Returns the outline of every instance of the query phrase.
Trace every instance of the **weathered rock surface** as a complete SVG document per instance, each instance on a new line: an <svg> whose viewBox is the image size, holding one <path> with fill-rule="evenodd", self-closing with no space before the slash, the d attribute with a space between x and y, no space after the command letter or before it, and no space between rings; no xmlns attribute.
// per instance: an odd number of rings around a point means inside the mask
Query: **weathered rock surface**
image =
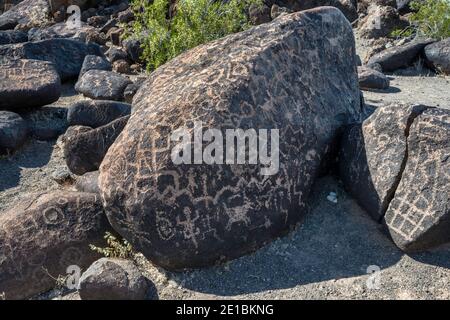
<svg viewBox="0 0 450 320"><path fill-rule="evenodd" d="M390 81L384 74L376 70L366 67L360 66L362 67L358 67L358 76L359 84L362 89L385 89L389 88Z"/></svg>
<svg viewBox="0 0 450 320"><path fill-rule="evenodd" d="M45 106L38 109L34 109L27 112L23 114L24 119L26 120L31 133L33 137L39 140L50 140L55 139L59 136L64 133L68 126L67 119L67 108L63 107L51 106Z"/></svg>
<svg viewBox="0 0 450 320"><path fill-rule="evenodd" d="M23 299L46 291L55 287L55 281L52 277L56 277L67 274L67 268L74 265L85 268L98 258L97 254L89 248L89 244L99 245L103 244L102 237L108 229L108 223L98 196L94 194L58 191L51 194L41 194L23 201L9 211L0 214L0 287L7 299Z"/></svg>
<svg viewBox="0 0 450 320"><path fill-rule="evenodd" d="M19 43L20 43L28 41L28 37L26 32L15 30L6 30L4 31L0 31L0 45Z"/></svg>
<svg viewBox="0 0 450 320"><path fill-rule="evenodd" d="M87 127L70 127L67 131L64 137L64 154L68 168L74 173L81 176L84 173L98 170L101 163L110 146L112 145L127 123L129 116L125 116L97 129L91 129Z"/></svg>
<svg viewBox="0 0 450 320"><path fill-rule="evenodd" d="M110 221L115 229L153 262L170 269L205 266L217 261L241 256L286 232L306 214L305 202L319 170L323 156L334 142L338 129L344 125L359 120L361 113L353 33L350 24L339 10L329 7L281 16L274 21L193 49L181 55L154 71L133 99L133 113L125 129L110 149L101 166L99 184ZM169 139L174 130L185 127L191 132L193 121L201 121L209 128L216 128L225 134L225 129L278 129L280 138L279 153L280 169L272 171L263 163L242 165L222 164L174 164L171 159L171 151L175 144Z"/></svg>
<svg viewBox="0 0 450 320"><path fill-rule="evenodd" d="M67 119L70 126L78 125L87 126L93 128L97 128L107 124L121 117L130 115L131 111L131 106L130 104L113 101L93 100L87 100L83 101L80 101L69 107Z"/></svg>
<svg viewBox="0 0 450 320"><path fill-rule="evenodd" d="M431 44L427 45L424 50L426 59L430 66L445 74L450 75L450 38Z"/></svg>
<svg viewBox="0 0 450 320"><path fill-rule="evenodd" d="M13 7L1 15L0 16L0 30L14 29L15 26L19 24L25 25L40 26L44 26L50 22L50 8L48 0L24 0Z"/></svg>
<svg viewBox="0 0 450 320"><path fill-rule="evenodd" d="M72 28L68 26L66 22L61 22L50 26L42 28L33 28L28 31L28 37L29 41L38 41L51 39L58 38L70 38L81 41L86 42L87 34L95 30L94 28L82 22L80 28Z"/></svg>
<svg viewBox="0 0 450 320"><path fill-rule="evenodd" d="M407 155L407 137L410 125L415 118L426 108L422 106L391 105L379 108L361 125L354 125L347 130L343 137L339 159L340 176L347 190L368 213L378 222L383 217L398 185L405 163Z"/></svg>
<svg viewBox="0 0 450 320"><path fill-rule="evenodd" d="M31 42L9 45L0 46L0 63L2 58L16 58L41 60L53 62L59 74L62 81L77 77L81 69L84 59L86 55L94 55L103 56L100 47L96 44L92 43L86 44L77 40L60 38L58 39L52 39L35 42Z"/></svg>
<svg viewBox="0 0 450 320"><path fill-rule="evenodd" d="M82 300L144 300L150 288L149 284L149 280L147 280L130 260L107 258L101 258L93 263L83 274L80 280L78 291Z"/></svg>
<svg viewBox="0 0 450 320"><path fill-rule="evenodd" d="M411 126L408 139L408 155L406 165L394 197L386 213L384 220L395 243L403 250L409 252L429 249L441 244L450 242L450 111L443 109L428 109L418 116Z"/></svg>
<svg viewBox="0 0 450 320"><path fill-rule="evenodd" d="M81 176L76 177L75 185L75 189L78 191L82 192L95 193L99 194L100 192L98 185L98 179L99 173L98 171L94 171L92 172L88 172L84 174Z"/></svg>
<svg viewBox="0 0 450 320"><path fill-rule="evenodd" d="M372 5L369 6L367 16L362 19L360 23L358 31L362 37L371 39L375 39L388 36L391 32L397 29L403 29L409 25L409 22L405 19L401 18L395 8L390 6L382 6Z"/></svg>
<svg viewBox="0 0 450 320"><path fill-rule="evenodd" d="M92 99L115 100L122 100L124 91L128 84L133 83L126 77L111 71L93 70L89 70L79 79L74 88L79 92Z"/></svg>
<svg viewBox="0 0 450 320"><path fill-rule="evenodd" d="M14 150L21 146L26 139L28 132L28 128L26 123L24 119L19 115L15 113L7 111L0 111L0 154L4 153L9 150Z"/></svg>
<svg viewBox="0 0 450 320"><path fill-rule="evenodd" d="M249 18L252 24L254 25L258 25L264 23L270 22L271 20L271 8L267 5L263 3L264 4L252 4L249 8Z"/></svg>
<svg viewBox="0 0 450 320"><path fill-rule="evenodd" d="M29 107L37 107L54 102L60 97L61 89L61 83L60 78L53 64L43 61L22 59L9 61L0 64L0 109L19 109Z"/></svg>
<svg viewBox="0 0 450 320"><path fill-rule="evenodd" d="M395 46L387 49L381 52L376 54L370 58L367 64L370 66L372 64L380 64L384 72L389 71L393 71L402 67L406 67L412 63L418 56L425 46L435 41L429 39L427 40L418 40L399 46Z"/></svg>
<svg viewBox="0 0 450 320"><path fill-rule="evenodd" d="M87 55L84 60L81 70L79 74L79 80L87 71L92 70L101 70L110 71L112 70L112 66L110 62L103 57L92 55Z"/></svg>

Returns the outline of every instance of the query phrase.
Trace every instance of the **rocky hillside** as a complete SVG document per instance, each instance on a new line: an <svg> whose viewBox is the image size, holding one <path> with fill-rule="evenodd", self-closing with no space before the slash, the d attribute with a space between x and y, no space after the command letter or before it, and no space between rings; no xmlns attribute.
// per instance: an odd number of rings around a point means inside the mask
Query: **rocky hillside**
<svg viewBox="0 0 450 320"><path fill-rule="evenodd" d="M266 0L245 9L251 28L193 47L150 72L143 55L150 53L144 38L129 36L140 9L124 0L0 0L0 299L81 299L286 298L450 298L450 38L437 39L414 32L400 37L392 34L414 27L410 18L415 8L406 0ZM382 288L372 291L366 285L370 266L376 266L384 277ZM180 3L168 0L166 19L172 19Z"/></svg>

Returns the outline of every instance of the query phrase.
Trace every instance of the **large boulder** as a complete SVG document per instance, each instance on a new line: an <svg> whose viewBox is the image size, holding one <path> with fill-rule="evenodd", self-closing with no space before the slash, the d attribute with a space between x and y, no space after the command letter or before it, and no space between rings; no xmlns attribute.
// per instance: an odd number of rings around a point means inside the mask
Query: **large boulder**
<svg viewBox="0 0 450 320"><path fill-rule="evenodd" d="M361 124L353 125L346 130L341 141L341 148L339 156L339 168L340 176L346 189L369 214L378 222L383 217L399 183L407 155L407 137L410 125L415 118L425 110L424 106L395 105L395 104L376 109L374 113Z"/></svg>
<svg viewBox="0 0 450 320"><path fill-rule="evenodd" d="M384 72L394 71L400 68L409 66L413 61L417 59L424 48L429 44L435 41L430 39L426 39L424 40L418 40L412 41L406 44L398 46L394 46L387 49L372 56L367 63L369 66L373 64L379 64Z"/></svg>
<svg viewBox="0 0 450 320"><path fill-rule="evenodd" d="M113 258L101 258L92 264L82 275L80 279L78 292L82 300L145 300L150 290L150 281L146 279L132 261L128 260Z"/></svg>
<svg viewBox="0 0 450 320"><path fill-rule="evenodd" d="M56 287L55 278L61 275L67 275L69 266L77 266L82 269L87 267L98 258L97 254L89 248L89 244L99 245L103 243L102 237L108 229L108 225L99 196L95 194L59 191L48 194L40 194L22 201L9 211L0 214L0 290L5 293L6 299L23 299L46 291Z"/></svg>
<svg viewBox="0 0 450 320"><path fill-rule="evenodd" d="M401 179L394 196L384 217L384 221L387 226L393 240L400 249L409 252L426 250L442 244L450 242L450 110L440 109L428 109L416 118L409 131L407 161Z"/></svg>
<svg viewBox="0 0 450 320"><path fill-rule="evenodd" d="M121 117L130 115L131 111L131 106L130 104L113 101L103 100L83 100L85 101L80 101L70 106L68 111L67 118L69 125L73 126L76 125L87 126L93 128L97 128L105 125Z"/></svg>
<svg viewBox="0 0 450 320"><path fill-rule="evenodd" d="M89 70L79 79L74 88L79 92L92 99L115 100L123 100L124 96L123 95L126 87L133 82L127 78L127 77L111 71L95 70Z"/></svg>
<svg viewBox="0 0 450 320"><path fill-rule="evenodd" d="M133 99L133 111L127 126L109 150L100 168L99 184L109 220L117 231L153 262L170 269L205 266L215 262L240 256L285 233L308 212L305 203L323 159L334 143L339 130L343 125L360 120L361 109L356 66L355 46L351 25L340 11L330 6L278 17L273 21L195 48L181 55L154 71ZM197 138L201 131L199 120L209 129L216 129L214 139L223 149L212 150L206 141L196 144L196 165L187 160L180 164L171 158L181 145L169 138L184 129L190 134L195 130ZM226 129L230 129L242 139L242 134L232 129L241 129L254 138L259 134L260 144L259 161L237 165L233 150L234 144L224 147ZM194 147L191 142L183 141L182 145L188 158ZM271 161L264 161L266 146L271 149ZM199 158L202 147L207 147L204 163ZM221 164L224 149L231 161ZM250 153L255 155L256 145L247 145ZM233 132L228 132L229 140L233 141Z"/></svg>
<svg viewBox="0 0 450 320"><path fill-rule="evenodd" d="M429 65L434 68L443 73L450 75L450 37L438 42L427 45L424 50L426 59Z"/></svg>
<svg viewBox="0 0 450 320"><path fill-rule="evenodd" d="M0 109L19 109L29 107L37 107L54 102L59 99L61 91L61 83L60 78L53 64L43 61L22 59L18 60L7 61L0 65Z"/></svg>
<svg viewBox="0 0 450 320"><path fill-rule="evenodd" d="M47 40L0 46L0 63L3 58L16 58L42 60L53 62L59 74L62 81L77 77L81 69L84 59L86 55L94 55L103 56L102 52L100 48L97 44L91 43L87 44L73 39L56 38Z"/></svg>
<svg viewBox="0 0 450 320"><path fill-rule="evenodd" d="M7 111L0 111L0 154L4 153L10 150L14 150L21 146L27 137L28 131L28 127L26 121L19 115L15 113Z"/></svg>
<svg viewBox="0 0 450 320"><path fill-rule="evenodd" d="M87 172L98 170L101 163L110 146L112 145L127 123L129 116L124 116L104 126L94 129L83 126L75 126L68 129L64 137L64 154L67 166L74 174L81 175Z"/></svg>
<svg viewBox="0 0 450 320"><path fill-rule="evenodd" d="M19 3L11 8L11 9L0 15L0 30L5 30L14 29L15 26L19 24L24 25L37 26L44 26L50 22L50 6L48 0L24 0Z"/></svg>

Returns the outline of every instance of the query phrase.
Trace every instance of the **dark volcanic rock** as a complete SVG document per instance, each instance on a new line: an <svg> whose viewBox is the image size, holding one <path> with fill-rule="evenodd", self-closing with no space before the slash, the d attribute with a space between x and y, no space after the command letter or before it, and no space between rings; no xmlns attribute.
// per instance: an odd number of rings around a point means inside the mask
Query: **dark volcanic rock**
<svg viewBox="0 0 450 320"><path fill-rule="evenodd" d="M23 114L24 119L26 120L31 133L36 139L41 140L51 140L56 138L65 132L68 126L67 119L67 109L64 107L48 106L44 106L44 107L34 110L29 111Z"/></svg>
<svg viewBox="0 0 450 320"><path fill-rule="evenodd" d="M82 192L95 193L99 194L100 192L98 185L98 179L99 173L98 171L94 171L92 172L88 172L84 174L81 176L76 177L75 185L75 189L78 191Z"/></svg>
<svg viewBox="0 0 450 320"><path fill-rule="evenodd" d="M87 34L95 29L83 23L82 23L80 28L70 28L66 22L62 22L43 28L33 28L28 31L28 37L29 41L38 41L51 39L58 38L70 38L81 41L86 42Z"/></svg>
<svg viewBox="0 0 450 320"><path fill-rule="evenodd" d="M28 41L28 37L26 32L15 30L6 30L4 31L0 31L0 45L10 44L26 42Z"/></svg>
<svg viewBox="0 0 450 320"><path fill-rule="evenodd" d="M384 74L380 72L367 67L358 67L358 76L359 84L362 89L385 89L389 88L389 84L390 82L388 78Z"/></svg>
<svg viewBox="0 0 450 320"><path fill-rule="evenodd" d="M87 267L98 258L97 254L89 248L89 244L99 245L103 244L102 237L108 229L108 224L98 195L85 193L57 191L50 194L41 194L23 201L9 211L0 214L0 290L4 292L7 299L23 299L46 291L55 287L55 277L67 274L69 266Z"/></svg>
<svg viewBox="0 0 450 320"><path fill-rule="evenodd" d="M367 64L370 66L372 64L380 64L384 72L389 71L393 71L402 67L406 67L412 63L419 55L425 46L435 41L427 39L429 40L419 40L413 41L404 45L391 47L381 52L376 54L370 58Z"/></svg>
<svg viewBox="0 0 450 320"><path fill-rule="evenodd" d="M62 81L77 77L79 73L86 55L96 55L101 56L103 55L99 46L93 43L86 44L76 40L59 38L61 39L53 39L34 42L30 42L18 44L0 46L0 57L11 58L33 59L53 62L59 74Z"/></svg>
<svg viewBox="0 0 450 320"><path fill-rule="evenodd" d="M150 288L149 282L141 273L133 263L132 261L128 260L112 258L101 258L95 262L85 271L80 279L79 287L78 291L82 300L144 300Z"/></svg>
<svg viewBox="0 0 450 320"><path fill-rule="evenodd" d="M139 251L144 253L152 262L170 269L205 266L215 262L240 256L285 233L302 218L307 211L305 202L321 166L321 160L335 142L339 128L346 124L361 120L360 96L356 70L356 56L351 25L339 10L328 7L282 16L273 21L195 48L182 54L154 71L133 99L133 110L129 123L109 150L100 170L99 184L110 221L115 229ZM176 130L186 128L191 132L194 121L202 121L207 128L214 128L225 134L227 129L255 130L254 138L259 129L279 130L279 171L277 167L276 131L272 131L272 167L263 163L249 164L220 164L221 151L216 150L216 164L175 164L171 158L172 148L179 144L169 139ZM222 136L214 138L222 145ZM189 154L192 144L186 144Z"/></svg>
<svg viewBox="0 0 450 320"><path fill-rule="evenodd" d="M53 64L43 61L22 59L9 61L0 64L0 109L19 109L29 107L37 107L54 102L59 99L61 91L61 83L60 78Z"/></svg>
<svg viewBox="0 0 450 320"><path fill-rule="evenodd" d="M64 154L68 168L74 173L78 175L97 170L109 148L112 145L127 123L129 116L125 116L97 129L90 129L87 127L70 127L67 131L64 137Z"/></svg>
<svg viewBox="0 0 450 320"><path fill-rule="evenodd" d="M90 70L85 73L78 81L75 86L76 90L84 95L93 99L116 100L122 100L124 91L128 84L133 83L128 78L119 74L110 71Z"/></svg>
<svg viewBox="0 0 450 320"><path fill-rule="evenodd" d="M70 126L77 125L88 126L92 128L96 128L107 124L119 118L131 114L131 105L124 103L114 101L90 100L84 100L76 103L69 107L67 119Z"/></svg>
<svg viewBox="0 0 450 320"><path fill-rule="evenodd" d="M408 156L405 168L393 200L390 204L384 219L393 240L403 250L409 252L429 249L436 246L450 241L450 111L442 109L428 109L418 116L411 126L408 139Z"/></svg>
<svg viewBox="0 0 450 320"><path fill-rule="evenodd" d="M126 60L128 59L128 55L126 51L124 49L117 47L110 47L110 49L105 53L111 63L112 63L118 60ZM129 48L131 48L131 42L129 41L125 43L127 43Z"/></svg>
<svg viewBox="0 0 450 320"><path fill-rule="evenodd" d="M450 38L428 45L425 48L425 56L429 65L441 72L450 75Z"/></svg>
<svg viewBox="0 0 450 320"><path fill-rule="evenodd" d="M249 8L249 18L253 25L257 25L269 22L272 20L271 17L271 11L270 7L265 4L252 4Z"/></svg>
<svg viewBox="0 0 450 320"><path fill-rule="evenodd" d="M141 86L142 86L146 79L144 78L138 78L136 81L128 85L127 86L124 91L124 99L127 103L131 103L133 98Z"/></svg>
<svg viewBox="0 0 450 320"><path fill-rule="evenodd" d="M409 128L414 118L426 108L422 106L391 105L379 108L361 125L355 125L348 129L342 139L339 160L340 176L347 190L368 213L378 222L383 217L399 182L407 156L407 136Z"/></svg>
<svg viewBox="0 0 450 320"><path fill-rule="evenodd" d="M27 137L28 129L27 125L24 119L19 115L12 112L6 111L0 111L0 154L8 150L14 150L21 146Z"/></svg>
<svg viewBox="0 0 450 320"><path fill-rule="evenodd" d="M24 0L12 8L1 15L0 16L0 30L14 29L15 26L19 24L25 25L42 26L47 25L50 21L50 8L48 0Z"/></svg>
<svg viewBox="0 0 450 320"><path fill-rule="evenodd" d="M135 39L128 39L123 41L123 45L127 53L129 58L134 62L138 63L142 60L140 58L143 52L140 41Z"/></svg>
<svg viewBox="0 0 450 320"><path fill-rule="evenodd" d="M391 32L397 29L402 29L406 28L410 24L407 20L400 17L396 9L390 6L378 6L374 5L369 7L367 16L362 19L359 25L358 31L360 35L364 38L375 39L389 36Z"/></svg>
<svg viewBox="0 0 450 320"><path fill-rule="evenodd" d="M84 60L82 67L79 74L79 78L81 78L87 71L92 70L99 70L110 71L112 70L112 66L110 62L103 57L99 56L91 55L87 55Z"/></svg>

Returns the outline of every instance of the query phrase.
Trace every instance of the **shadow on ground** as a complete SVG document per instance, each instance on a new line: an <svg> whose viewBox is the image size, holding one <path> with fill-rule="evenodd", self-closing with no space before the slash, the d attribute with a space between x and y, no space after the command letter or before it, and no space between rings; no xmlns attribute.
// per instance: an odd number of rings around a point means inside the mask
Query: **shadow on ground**
<svg viewBox="0 0 450 320"><path fill-rule="evenodd" d="M51 143L40 143L35 140L30 140L16 152L8 156L0 156L0 192L4 191L7 189L16 187L19 184L22 168L37 168L45 166L49 162L53 149L53 145L57 142Z"/></svg>
<svg viewBox="0 0 450 320"><path fill-rule="evenodd" d="M226 265L200 270L172 274L172 278L185 288L194 291L222 296L229 296L296 287L300 285L344 278L366 275L369 266L378 266L382 270L396 264L404 255L388 238L383 232L380 225L371 220L367 214L347 195L333 178L326 177L318 182L313 193L312 210L306 217L301 226L289 235L284 237L248 256L232 261ZM424 263L449 267L450 257L450 249L444 248L434 252L415 255L410 257ZM325 199L329 192L336 192L338 196L338 205Z"/></svg>

